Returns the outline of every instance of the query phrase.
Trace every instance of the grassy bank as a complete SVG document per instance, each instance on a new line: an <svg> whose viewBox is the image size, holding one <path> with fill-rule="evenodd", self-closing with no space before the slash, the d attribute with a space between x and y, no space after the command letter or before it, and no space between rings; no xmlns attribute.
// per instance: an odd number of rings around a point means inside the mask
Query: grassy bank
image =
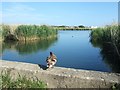
<svg viewBox="0 0 120 90"><path fill-rule="evenodd" d="M43 25L40 26L36 25L22 25L14 26L6 25L2 25L2 32L1 30L2 34L2 38L5 40L9 39L13 40L11 39L22 40L31 40L40 39L44 39L54 37L57 35L57 30L56 30L53 28L49 26Z"/></svg>
<svg viewBox="0 0 120 90"><path fill-rule="evenodd" d="M120 26L116 25L108 25L110 26L106 26L102 28L98 28L94 30L93 29L90 36L91 38L91 40L90 40L93 46L95 47L99 47L101 49L100 54L102 55L103 59L108 66L109 64L109 66L113 72L118 72L119 74L120 70Z"/></svg>
<svg viewBox="0 0 120 90"><path fill-rule="evenodd" d="M46 86L44 83L37 79L30 79L25 76L24 77L19 75L16 79L13 79L10 74L9 72L3 72L5 73L1 73L0 77L2 81L2 88L11 88L9 89L16 88L45 88Z"/></svg>
<svg viewBox="0 0 120 90"><path fill-rule="evenodd" d="M103 46L103 44L108 43L108 44L112 44L114 49L120 58L120 26L114 25L110 25L108 26L107 26L103 28L98 28L92 31L90 37L91 35L91 41L94 42L98 43L99 45Z"/></svg>

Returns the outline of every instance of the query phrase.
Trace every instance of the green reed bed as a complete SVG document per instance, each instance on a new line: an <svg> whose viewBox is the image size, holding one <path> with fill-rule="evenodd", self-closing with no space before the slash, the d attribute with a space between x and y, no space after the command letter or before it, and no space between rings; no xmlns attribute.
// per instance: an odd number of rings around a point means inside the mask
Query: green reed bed
<svg viewBox="0 0 120 90"><path fill-rule="evenodd" d="M110 46L112 50L113 48L114 50L114 51L120 59L120 24L119 26L117 25L108 25L102 28L98 28L94 30L93 29L90 36L91 38L91 42L94 43L94 46L98 46L102 48L104 46L107 44L110 44L107 46Z"/></svg>
<svg viewBox="0 0 120 90"><path fill-rule="evenodd" d="M21 25L20 27L19 25L15 32L16 35L20 38L24 37L24 39L30 38L31 39L44 38L56 35L57 33L58 32L51 27L49 27L45 25L40 26L32 25Z"/></svg>
<svg viewBox="0 0 120 90"><path fill-rule="evenodd" d="M41 81L37 79L31 79L33 78L30 79L25 76L20 76L20 75L15 79L13 79L13 76L12 78L9 72L3 72L5 73L1 73L0 78L2 81L1 82L2 86L1 84L2 88L11 88L9 89L16 88L46 88L46 84Z"/></svg>
<svg viewBox="0 0 120 90"><path fill-rule="evenodd" d="M11 35L13 35L17 38L15 39L22 40L29 40L42 39L49 38L53 37L57 35L57 30L51 27L51 26L44 25L38 26L40 25L20 25L16 26L2 25L2 34L3 38L7 38L8 39L14 36ZM9 35L9 36L8 38L7 36Z"/></svg>
<svg viewBox="0 0 120 90"><path fill-rule="evenodd" d="M0 31L1 35L1 39L5 39L3 38L6 37L10 32L10 26L8 25L0 25L1 27Z"/></svg>

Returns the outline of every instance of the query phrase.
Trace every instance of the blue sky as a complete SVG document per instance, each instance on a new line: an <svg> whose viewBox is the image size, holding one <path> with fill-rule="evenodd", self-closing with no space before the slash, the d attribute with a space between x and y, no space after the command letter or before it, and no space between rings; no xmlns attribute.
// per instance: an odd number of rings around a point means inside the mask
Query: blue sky
<svg viewBox="0 0 120 90"><path fill-rule="evenodd" d="M2 21L3 23L12 24L39 24L56 25L71 25L69 26L77 25L94 26L102 26L108 24L110 24L115 21L117 22L118 20L118 3L116 2L3 2L2 5Z"/></svg>

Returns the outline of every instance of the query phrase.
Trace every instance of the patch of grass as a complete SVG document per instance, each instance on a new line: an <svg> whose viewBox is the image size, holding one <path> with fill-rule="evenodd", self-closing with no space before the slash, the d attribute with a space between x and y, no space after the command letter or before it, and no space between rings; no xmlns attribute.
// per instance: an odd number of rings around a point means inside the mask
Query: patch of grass
<svg viewBox="0 0 120 90"><path fill-rule="evenodd" d="M11 77L9 72L4 72L6 73L1 73L1 76L0 76L2 79L2 88L45 88L46 86L43 82L37 79L32 79L34 78L30 79L32 78L28 78L25 76L20 76L20 75L16 78L18 79L14 79Z"/></svg>
<svg viewBox="0 0 120 90"><path fill-rule="evenodd" d="M111 88L113 90L120 90L120 84L116 84L118 83L114 84Z"/></svg>

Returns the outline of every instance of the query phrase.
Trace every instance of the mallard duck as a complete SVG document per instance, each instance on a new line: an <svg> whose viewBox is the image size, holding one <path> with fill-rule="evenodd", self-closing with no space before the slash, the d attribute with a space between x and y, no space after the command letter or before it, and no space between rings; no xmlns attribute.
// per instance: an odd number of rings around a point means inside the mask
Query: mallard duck
<svg viewBox="0 0 120 90"><path fill-rule="evenodd" d="M51 56L47 57L46 62L47 62L47 66L48 68L52 68L56 63L57 61L57 57L51 52L50 51L50 55Z"/></svg>

